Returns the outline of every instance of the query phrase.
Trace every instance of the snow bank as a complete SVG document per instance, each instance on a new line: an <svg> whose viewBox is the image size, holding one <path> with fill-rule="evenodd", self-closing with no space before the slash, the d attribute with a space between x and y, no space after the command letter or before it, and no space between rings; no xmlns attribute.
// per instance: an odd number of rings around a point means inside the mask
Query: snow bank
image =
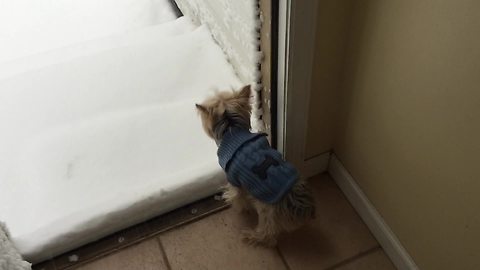
<svg viewBox="0 0 480 270"><path fill-rule="evenodd" d="M103 36L129 31L175 19L176 17L170 6L169 0L42 0L0 0L0 63L76 43L94 39Z"/></svg>
<svg viewBox="0 0 480 270"><path fill-rule="evenodd" d="M260 92L263 87L261 83L261 74L259 69L263 55L260 49L260 32L261 25L259 1L257 0L175 0L180 10L197 24L203 24L208 26L214 38L223 50L230 62L233 66L237 74L244 84L251 84L254 91L252 94L252 101L253 107L251 121L253 131L257 132L265 130L264 124L262 120L261 96Z"/></svg>
<svg viewBox="0 0 480 270"><path fill-rule="evenodd" d="M144 30L145 36L151 36L153 32L160 31L153 39L142 40L142 33L128 33L127 36L82 45L88 49L88 54L71 47L55 53L53 58L39 56L26 63L19 63L15 72L5 73L0 82L0 148L3 152L0 156L0 220L6 221L10 228L14 242L27 259L36 262L81 245L215 192L224 179L216 160L216 145L204 135L193 102L201 100L212 90L238 88L242 84L205 27L195 29L187 23L180 34L168 35L169 31L158 29Z"/></svg>
<svg viewBox="0 0 480 270"><path fill-rule="evenodd" d="M126 35L111 35L97 39L93 42L89 41L73 44L60 49L50 51L40 54L30 55L32 56L17 59L9 62L0 63L0 79L7 78L26 71L64 62L76 58L94 53L111 49L130 45L155 42L171 37L191 32L197 27L191 23L190 19L183 17L165 23L144 28L130 32Z"/></svg>

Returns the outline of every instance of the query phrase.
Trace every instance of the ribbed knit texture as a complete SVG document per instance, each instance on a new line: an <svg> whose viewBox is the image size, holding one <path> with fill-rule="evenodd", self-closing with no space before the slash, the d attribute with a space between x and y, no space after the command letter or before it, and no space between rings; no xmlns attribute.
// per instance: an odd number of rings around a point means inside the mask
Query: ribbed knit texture
<svg viewBox="0 0 480 270"><path fill-rule="evenodd" d="M226 172L228 181L235 186L244 188L254 197L266 203L276 203L288 192L298 178L298 174L295 168L289 163L283 160L281 154L270 146L267 139L264 134L251 133L247 130L234 128L226 132L221 142L217 153L220 165Z"/></svg>

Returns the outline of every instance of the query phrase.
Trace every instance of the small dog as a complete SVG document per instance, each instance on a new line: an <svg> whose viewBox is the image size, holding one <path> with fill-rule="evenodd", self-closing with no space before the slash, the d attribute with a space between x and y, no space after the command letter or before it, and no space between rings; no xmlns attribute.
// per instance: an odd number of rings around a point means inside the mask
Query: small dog
<svg viewBox="0 0 480 270"><path fill-rule="evenodd" d="M250 85L237 91L227 92L220 92L200 104L195 104L201 118L203 127L208 136L214 139L219 148L217 153L221 167L226 171L228 182L222 198L243 210L255 210L258 216L258 223L255 229L242 231L244 239L249 243L255 245L276 246L278 233L294 230L315 216L315 210L313 198L304 181L299 179L298 173L292 165L284 161L280 153L270 147L265 134L251 133L250 117L251 109L250 100Z"/></svg>

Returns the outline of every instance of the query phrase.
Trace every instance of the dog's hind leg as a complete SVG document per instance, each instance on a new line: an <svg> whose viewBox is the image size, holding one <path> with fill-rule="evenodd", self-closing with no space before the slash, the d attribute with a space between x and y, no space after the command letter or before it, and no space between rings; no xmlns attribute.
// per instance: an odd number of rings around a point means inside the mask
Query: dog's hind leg
<svg viewBox="0 0 480 270"><path fill-rule="evenodd" d="M281 229L278 225L276 218L275 210L273 206L256 201L255 206L258 216L258 223L255 229L253 230L242 231L243 236L245 241L250 244L255 245L262 245L270 247L277 245L277 237Z"/></svg>
<svg viewBox="0 0 480 270"><path fill-rule="evenodd" d="M224 200L228 203L232 204L232 206L236 209L240 211L245 211L247 212L253 209L253 208L246 193L242 190L230 184L228 184L224 187L224 191L222 196Z"/></svg>

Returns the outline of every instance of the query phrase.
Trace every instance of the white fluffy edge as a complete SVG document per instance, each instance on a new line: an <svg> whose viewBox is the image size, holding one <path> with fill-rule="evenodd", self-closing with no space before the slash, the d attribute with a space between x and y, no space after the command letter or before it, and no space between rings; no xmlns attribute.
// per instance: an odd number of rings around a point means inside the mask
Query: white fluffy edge
<svg viewBox="0 0 480 270"><path fill-rule="evenodd" d="M347 170L334 154L332 154L328 167L328 172L343 192L351 204L366 224L370 230L394 264L399 270L416 270L418 267L403 246L399 240L367 197Z"/></svg>
<svg viewBox="0 0 480 270"><path fill-rule="evenodd" d="M19 253L12 243L9 238L9 233L4 223L0 221L0 270L31 270L31 263L24 261Z"/></svg>
<svg viewBox="0 0 480 270"><path fill-rule="evenodd" d="M254 39L251 41L256 45L253 52L252 52L256 61L254 68L256 72L255 73L255 82L252 86L253 92L253 100L252 121L251 119L253 131L258 132L266 132L265 124L262 119L263 111L261 104L261 90L263 89L261 69L261 62L263 59L263 52L261 51L260 40L261 35L260 31L262 24L260 9L260 5L259 0L253 0L254 7L255 13L254 11L255 30Z"/></svg>

